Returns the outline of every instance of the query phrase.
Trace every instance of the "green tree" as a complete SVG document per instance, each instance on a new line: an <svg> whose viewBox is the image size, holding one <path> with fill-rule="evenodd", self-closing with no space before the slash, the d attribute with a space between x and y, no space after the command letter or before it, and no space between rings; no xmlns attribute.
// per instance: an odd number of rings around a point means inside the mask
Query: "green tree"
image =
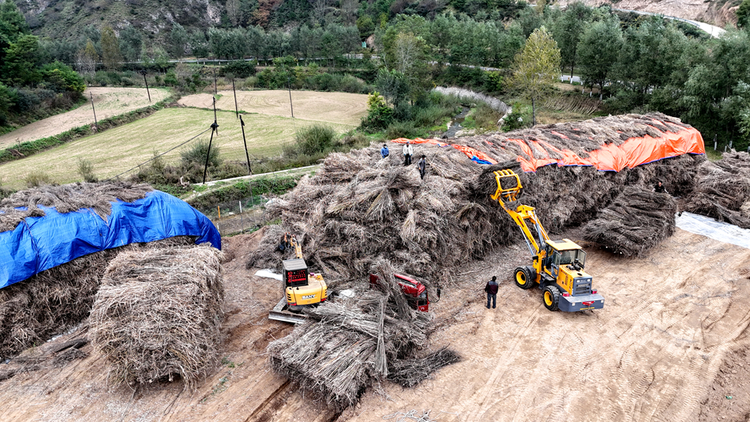
<svg viewBox="0 0 750 422"><path fill-rule="evenodd" d="M204 32L199 29L194 29L190 34L188 44L189 42L189 49L192 54L193 55L199 58L203 58L208 57L209 53L209 45Z"/></svg>
<svg viewBox="0 0 750 422"><path fill-rule="evenodd" d="M85 89L84 79L70 67L59 62L45 64L41 69L41 74L45 82L51 86L56 92L70 92L81 95Z"/></svg>
<svg viewBox="0 0 750 422"><path fill-rule="evenodd" d="M24 17L13 0L6 0L0 4L0 66L2 65L5 55L5 50L22 35L29 35L30 31Z"/></svg>
<svg viewBox="0 0 750 422"><path fill-rule="evenodd" d="M579 57L583 79L589 83L599 85L600 91L600 101L602 98L604 85L608 81L613 69L617 63L618 56L623 43L622 34L619 28L619 20L615 17L607 20L594 23L585 30L578 45Z"/></svg>
<svg viewBox="0 0 750 422"><path fill-rule="evenodd" d="M167 49L171 57L178 59L185 55L189 37L187 32L181 24L175 22L172 27L169 38L169 44Z"/></svg>
<svg viewBox="0 0 750 422"><path fill-rule="evenodd" d="M375 85L377 89L390 104L395 105L399 104L405 101L408 97L410 90L408 79L403 73L393 70L381 69L378 73L375 81Z"/></svg>
<svg viewBox="0 0 750 422"><path fill-rule="evenodd" d="M532 100L532 123L536 125L535 114L535 101L540 98L559 80L560 70L560 52L555 41L543 26L533 31L527 40L522 50L516 55L513 67L513 72L508 84L519 90L524 96Z"/></svg>
<svg viewBox="0 0 750 422"><path fill-rule="evenodd" d="M91 39L88 39L84 48L78 51L76 55L76 66L78 71L82 73L94 73L96 69L96 65L99 59L99 57L94 44Z"/></svg>
<svg viewBox="0 0 750 422"><path fill-rule="evenodd" d="M136 62L140 60L143 41L141 32L136 28L132 26L128 26L120 32L120 47L124 59L129 62Z"/></svg>
<svg viewBox="0 0 750 422"><path fill-rule="evenodd" d="M577 49L585 28L588 26L591 18L591 8L579 1L568 6L561 18L556 21L552 28L553 35L561 51L561 64L565 67L570 67L570 73L572 78L578 56Z"/></svg>
<svg viewBox="0 0 750 422"><path fill-rule="evenodd" d="M31 35L21 35L15 42L11 42L9 46L5 51L6 53L4 62L2 68L3 79L14 84L27 85L34 84L40 80L40 74L38 68L41 63L40 56L40 49L38 41L38 37Z"/></svg>
<svg viewBox="0 0 750 422"><path fill-rule="evenodd" d="M119 41L112 27L108 25L102 28L101 37L102 60L105 67L109 70L116 70L121 67L122 55L120 50Z"/></svg>
<svg viewBox="0 0 750 422"><path fill-rule="evenodd" d="M746 28L750 22L750 0L743 0L736 13L738 18L737 27L740 28Z"/></svg>

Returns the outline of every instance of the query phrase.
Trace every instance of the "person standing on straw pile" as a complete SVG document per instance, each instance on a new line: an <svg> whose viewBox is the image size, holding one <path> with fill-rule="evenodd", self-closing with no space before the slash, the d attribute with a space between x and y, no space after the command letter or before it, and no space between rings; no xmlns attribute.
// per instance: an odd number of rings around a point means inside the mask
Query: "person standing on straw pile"
<svg viewBox="0 0 750 422"><path fill-rule="evenodd" d="M493 276L491 280L486 285L484 290L487 294L487 304L486 306L488 310L490 307L490 303L492 304L492 308L496 308L496 297L498 290L498 284L496 281L496 276Z"/></svg>
<svg viewBox="0 0 750 422"><path fill-rule="evenodd" d="M404 165L406 166L410 165L412 161L413 149L413 148L408 140L403 148L404 161Z"/></svg>
<svg viewBox="0 0 750 422"><path fill-rule="evenodd" d="M385 143L381 149L381 154L382 158L385 158L389 156L389 150L386 144Z"/></svg>
<svg viewBox="0 0 750 422"><path fill-rule="evenodd" d="M420 173L421 179L424 179L425 174L426 170L426 156L422 155L418 163L418 168Z"/></svg>

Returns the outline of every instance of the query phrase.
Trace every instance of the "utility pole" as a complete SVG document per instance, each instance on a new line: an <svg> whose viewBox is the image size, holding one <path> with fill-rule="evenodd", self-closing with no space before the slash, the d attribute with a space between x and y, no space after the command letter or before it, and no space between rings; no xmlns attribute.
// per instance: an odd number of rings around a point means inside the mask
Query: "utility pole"
<svg viewBox="0 0 750 422"><path fill-rule="evenodd" d="M244 128L245 125L241 115L239 117L241 123L241 127L243 139L244 147L245 149L248 168L249 174L252 174L251 167L249 159L249 155L246 140Z"/></svg>
<svg viewBox="0 0 750 422"><path fill-rule="evenodd" d="M144 82L146 87L149 101L150 104L151 102L151 100L149 88L147 83L147 79L146 76L147 72L144 68L140 73L142 74L144 78Z"/></svg>
<svg viewBox="0 0 750 422"><path fill-rule="evenodd" d="M217 85L216 70L214 66L213 70L214 88L214 95L217 95Z"/></svg>
<svg viewBox="0 0 750 422"><path fill-rule="evenodd" d="M215 132L218 132L218 127L215 103L216 100L214 96L213 101L214 116L215 118L213 123L211 126L212 130L208 147L207 152L206 160L204 168L203 181L202 183L205 184L206 180L207 171L207 167L209 163L211 144L212 146L212 140Z"/></svg>
<svg viewBox="0 0 750 422"><path fill-rule="evenodd" d="M95 122L95 128L98 132L98 124L95 112L94 102L92 93L90 93L91 102L92 106L93 114Z"/></svg>
<svg viewBox="0 0 750 422"><path fill-rule="evenodd" d="M235 80L233 76L232 77L232 84L234 97L236 113L236 118L239 118L238 107L237 99L236 95L235 84Z"/></svg>
<svg viewBox="0 0 750 422"><path fill-rule="evenodd" d="M290 84L290 79L288 75L288 89L290 101L291 117L294 118L293 110L293 106L291 93Z"/></svg>

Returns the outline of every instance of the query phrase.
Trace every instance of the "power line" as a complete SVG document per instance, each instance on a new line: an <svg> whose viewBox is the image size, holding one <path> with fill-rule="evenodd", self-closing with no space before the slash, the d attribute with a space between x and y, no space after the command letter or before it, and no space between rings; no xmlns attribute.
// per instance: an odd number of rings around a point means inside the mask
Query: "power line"
<svg viewBox="0 0 750 422"><path fill-rule="evenodd" d="M123 175L152 161L192 141L212 129L212 126L190 139L168 150L161 154L156 155L150 159L133 167L128 170L110 178L106 180L108 182L118 178Z"/></svg>

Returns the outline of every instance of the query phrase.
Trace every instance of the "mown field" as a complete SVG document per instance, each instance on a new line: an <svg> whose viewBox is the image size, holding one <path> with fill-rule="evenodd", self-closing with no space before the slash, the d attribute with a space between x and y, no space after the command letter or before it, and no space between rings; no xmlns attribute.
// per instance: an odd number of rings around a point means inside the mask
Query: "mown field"
<svg viewBox="0 0 750 422"><path fill-rule="evenodd" d="M83 93L88 102L74 110L47 118L22 127L0 137L0 148L5 148L16 143L35 140L56 135L71 129L82 126L94 124L94 115L90 101L92 96L97 120L116 116L154 104L169 97L170 91L166 89L156 88L150 88L151 102L149 102L146 88L125 88L93 87L88 89Z"/></svg>
<svg viewBox="0 0 750 422"><path fill-rule="evenodd" d="M161 153L182 143L210 128L214 118L212 111L193 108L171 108L159 111L144 119L88 137L77 140L64 145L24 159L0 165L0 185L14 189L23 189L28 175L32 173L45 173L55 182L62 184L81 180L78 169L79 160L84 159L93 164L94 174L101 180L117 175L153 157L155 153ZM243 116L248 147L251 159L279 155L284 144L293 142L296 131L302 128L319 122L263 114L247 114ZM218 135L214 136L214 145L220 148L222 159L245 161L245 155L240 125L233 112L217 111ZM194 141L164 156L166 163L180 160L180 152L202 139L208 142L211 131L209 130ZM353 128L352 124L326 123L341 133Z"/></svg>
<svg viewBox="0 0 750 422"><path fill-rule="evenodd" d="M359 94L333 92L291 91L294 118L299 119L346 124L356 126L367 113L367 95ZM237 107L241 111L288 117L291 117L290 94L287 90L259 90L255 91L237 91ZM209 108L213 106L212 94L197 94L180 98L178 104L194 107ZM220 90L217 95L216 108L224 110L235 110L235 98L232 90Z"/></svg>

